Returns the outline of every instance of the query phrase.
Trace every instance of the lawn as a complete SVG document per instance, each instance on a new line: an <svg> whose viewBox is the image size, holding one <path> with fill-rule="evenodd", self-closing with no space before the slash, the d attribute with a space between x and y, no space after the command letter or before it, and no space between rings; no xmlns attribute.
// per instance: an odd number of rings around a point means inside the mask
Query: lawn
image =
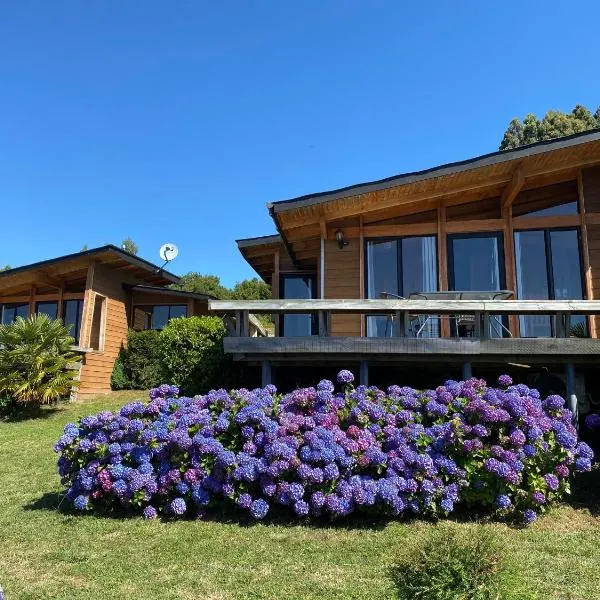
<svg viewBox="0 0 600 600"><path fill-rule="evenodd" d="M106 517L73 514L59 507L61 487L55 469L56 456L51 449L66 422L103 409L113 409L142 393L126 392L44 411L35 418L14 422L0 422L0 581L8 600L41 598L216 599L298 598L389 599L397 597L390 571L396 557L408 545L422 537L434 524L422 521L363 523L356 519L348 525L305 525L268 521L252 525L234 515L205 521L147 522L136 516ZM597 470L579 479L573 502L556 508L528 529L516 529L503 525L453 521L444 526L451 528L493 528L501 538L509 565L503 576L504 598L597 599L600 591L600 519L597 515L600 477Z"/></svg>

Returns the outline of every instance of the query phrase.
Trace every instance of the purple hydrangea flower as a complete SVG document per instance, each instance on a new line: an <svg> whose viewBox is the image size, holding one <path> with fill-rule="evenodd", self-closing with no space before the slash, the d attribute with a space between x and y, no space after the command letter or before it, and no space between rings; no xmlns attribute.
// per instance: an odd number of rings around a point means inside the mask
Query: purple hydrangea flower
<svg viewBox="0 0 600 600"><path fill-rule="evenodd" d="M353 382L354 380L354 375L348 370L342 369L344 370L339 371L337 375L337 379L338 383L343 384L349 384Z"/></svg>
<svg viewBox="0 0 600 600"><path fill-rule="evenodd" d="M158 514L156 510L152 505L149 505L145 507L143 511L143 515L144 519L149 519L147 520L155 519L158 515Z"/></svg>

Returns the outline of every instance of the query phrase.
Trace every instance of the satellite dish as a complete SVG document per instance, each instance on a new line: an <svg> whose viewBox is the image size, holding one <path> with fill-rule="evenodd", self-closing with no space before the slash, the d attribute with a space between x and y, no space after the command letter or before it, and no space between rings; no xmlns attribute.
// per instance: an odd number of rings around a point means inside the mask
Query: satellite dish
<svg viewBox="0 0 600 600"><path fill-rule="evenodd" d="M175 259L178 255L178 249L176 245L171 243L166 243L161 246L159 251L159 255L162 260L165 261L165 264Z"/></svg>

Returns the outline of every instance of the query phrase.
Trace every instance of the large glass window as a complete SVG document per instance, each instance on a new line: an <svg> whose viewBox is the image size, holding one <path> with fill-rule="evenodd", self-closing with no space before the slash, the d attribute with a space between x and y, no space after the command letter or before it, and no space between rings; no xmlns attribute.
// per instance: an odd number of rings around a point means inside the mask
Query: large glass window
<svg viewBox="0 0 600 600"><path fill-rule="evenodd" d="M55 301L42 301L36 303L36 314L40 315L41 314L47 315L51 319L56 319L58 316L58 303Z"/></svg>
<svg viewBox="0 0 600 600"><path fill-rule="evenodd" d="M316 279L314 275L307 275L285 274L281 276L280 285L281 297L284 299L312 299L316 297ZM280 321L280 335L291 336L302 336L300 337L315 335L318 331L317 317L313 314L285 314Z"/></svg>
<svg viewBox="0 0 600 600"><path fill-rule="evenodd" d="M504 269L503 238L502 233L492 233L461 234L448 236L449 289L455 291L463 291L492 292L504 289L505 284ZM473 316L459 316L451 320L451 334L459 337L475 335L475 322ZM490 327L487 333L491 337L503 337L508 334L507 319L499 315L490 315Z"/></svg>
<svg viewBox="0 0 600 600"><path fill-rule="evenodd" d="M70 335L74 338L76 343L79 343L81 325L81 321L83 305L83 299L73 299L63 301L63 312L62 319L64 324L68 327L70 327Z"/></svg>
<svg viewBox="0 0 600 600"><path fill-rule="evenodd" d="M17 317L27 318L29 313L29 306L26 302L22 304L6 304L2 305L2 324L10 324L14 322Z"/></svg>
<svg viewBox="0 0 600 600"><path fill-rule="evenodd" d="M449 245L449 285L451 290L460 291L497 291L504 288L503 252L502 233L485 233L483 234L468 234L452 235L448 237Z"/></svg>
<svg viewBox="0 0 600 600"><path fill-rule="evenodd" d="M373 299L407 297L415 293L437 291L437 249L435 236L416 236L386 240L377 240L367 241L366 253L367 263L367 296ZM387 315L367 317L367 335L371 337L389 337L395 335L396 323ZM423 323L416 315L411 325L412 332L424 336L439 336L438 319L423 319Z"/></svg>
<svg viewBox="0 0 600 600"><path fill-rule="evenodd" d="M172 318L187 317L187 305L183 304L181 305L162 305L136 306L134 310L134 319L133 328L137 330L148 329L153 329L162 330Z"/></svg>
<svg viewBox="0 0 600 600"><path fill-rule="evenodd" d="M515 232L515 255L518 295L522 299L583 299L583 289L579 237L577 229L563 229L559 230L536 230ZM553 335L553 325L550 316L520 316L520 332L522 337L546 337ZM571 335L587 336L586 318L582 316L574 316L571 320Z"/></svg>

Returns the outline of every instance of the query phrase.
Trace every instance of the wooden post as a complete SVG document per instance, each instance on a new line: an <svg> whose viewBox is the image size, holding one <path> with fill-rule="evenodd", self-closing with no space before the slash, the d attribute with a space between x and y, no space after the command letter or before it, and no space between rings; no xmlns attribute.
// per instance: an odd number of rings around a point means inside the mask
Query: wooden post
<svg viewBox="0 0 600 600"><path fill-rule="evenodd" d="M64 286L64 282L63 282L60 287L58 291L57 312L57 318L63 320L63 304Z"/></svg>
<svg viewBox="0 0 600 600"><path fill-rule="evenodd" d="M363 217L361 214L359 217L359 293L360 299L365 299L365 267L364 244L364 232ZM365 336L365 326L366 319L365 315L360 315L360 333L361 337Z"/></svg>
<svg viewBox="0 0 600 600"><path fill-rule="evenodd" d="M327 236L327 231L326 224L325 220L321 220L320 223L320 295L321 300L325 298L325 243Z"/></svg>
<svg viewBox="0 0 600 600"><path fill-rule="evenodd" d="M274 255L274 270L271 289L272 289L272 297L275 299L279 299L280 295L280 249L278 248ZM274 323L274 335L279 338L280 322L280 318L281 318L279 314L272 315Z"/></svg>
<svg viewBox="0 0 600 600"><path fill-rule="evenodd" d="M448 291L448 270L447 247L446 216L446 208L444 202L440 201L437 212L438 249L438 267L439 287L440 291ZM442 319L440 325L440 333L441 337L450 337L450 324L448 319Z"/></svg>
<svg viewBox="0 0 600 600"><path fill-rule="evenodd" d="M512 212L512 205L502 207L502 217L504 221L504 244L505 270L507 286L516 296L517 292L515 258L514 235ZM509 329L513 337L519 337L519 321L517 315L509 315Z"/></svg>
<svg viewBox="0 0 600 600"><path fill-rule="evenodd" d="M395 335L398 337L406 337L406 320L408 316L405 311L396 311L396 328Z"/></svg>
<svg viewBox="0 0 600 600"><path fill-rule="evenodd" d="M327 335L326 316L325 312L323 311L318 311L318 334L320 337L324 337Z"/></svg>
<svg viewBox="0 0 600 600"><path fill-rule="evenodd" d="M359 376L360 384L363 385L368 386L369 384L369 369L368 362L364 360L360 362L360 371Z"/></svg>
<svg viewBox="0 0 600 600"><path fill-rule="evenodd" d="M30 289L29 303L28 308L28 315L31 316L35 314L35 306L36 286L32 285Z"/></svg>
<svg viewBox="0 0 600 600"><path fill-rule="evenodd" d="M587 232L585 201L582 169L578 173L578 194L579 212L581 236L583 265L584 271L584 286L586 294L586 299L594 299L592 276L589 254L589 244ZM588 325L591 337L598 338L597 323L597 317L587 317Z"/></svg>
<svg viewBox="0 0 600 600"><path fill-rule="evenodd" d="M272 378L272 373L271 362L267 360L263 360L261 364L262 387L271 384Z"/></svg>

